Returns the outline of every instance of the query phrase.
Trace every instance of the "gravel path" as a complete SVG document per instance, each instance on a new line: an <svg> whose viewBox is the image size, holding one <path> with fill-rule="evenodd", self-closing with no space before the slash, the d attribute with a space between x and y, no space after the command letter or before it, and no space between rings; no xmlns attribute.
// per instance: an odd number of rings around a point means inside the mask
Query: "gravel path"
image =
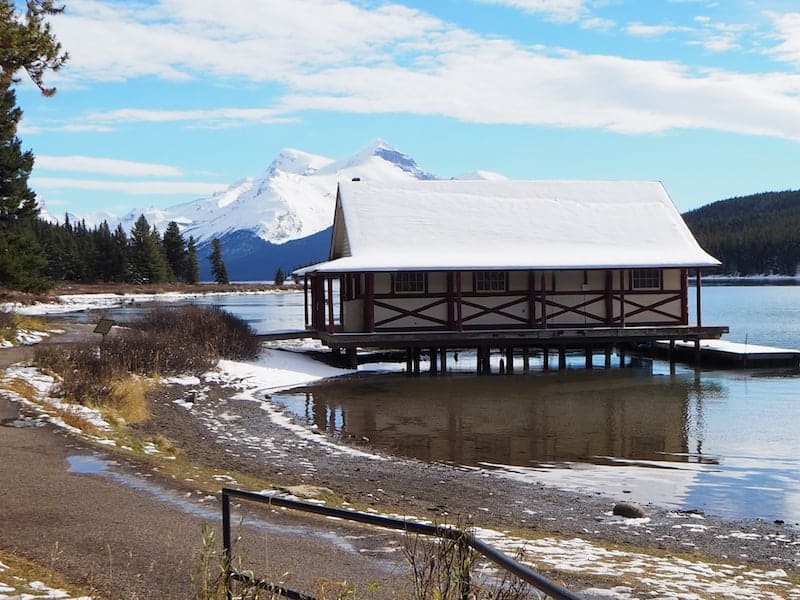
<svg viewBox="0 0 800 600"><path fill-rule="evenodd" d="M760 521L733 522L646 506L650 521L636 524L608 519L614 500L597 495L563 492L538 484L525 484L483 472L390 457L383 461L341 452L301 438L273 421L255 402L237 398L237 389L205 384L198 386L166 386L152 397L152 419L137 428L142 435L161 434L173 441L187 457L198 464L251 474L283 486L305 483L328 487L358 507L452 523L469 523L530 538L550 536L560 540L579 538L611 549L619 545L665 556L696 557L768 570L781 569L791 576L800 572L800 534L794 526ZM125 461L108 469L139 481L155 482L169 497L160 496L126 479L105 474L78 474L67 471L68 456L94 454L93 450L49 428L0 428L0 546L61 570L72 580L88 584L107 597L189 598L190 577L200 545L200 524L217 515L217 499L198 497L190 482L166 480L145 466ZM283 529L246 535L247 553L275 573L291 572L295 583L313 584L312 573L347 574L348 581L381 581L379 595L405 597L394 583L402 578L397 539L378 536L360 529L348 530L335 541L328 522L280 519ZM581 590L598 580L579 571L567 574L563 570L554 573L573 589ZM26 356L27 349L0 352L0 366ZM16 408L0 398L0 418L7 418ZM194 399L194 407L188 411L173 401ZM174 500L190 496L196 511ZM288 518L283 515L269 514L269 520ZM800 591L794 591L785 597L800 598Z"/></svg>

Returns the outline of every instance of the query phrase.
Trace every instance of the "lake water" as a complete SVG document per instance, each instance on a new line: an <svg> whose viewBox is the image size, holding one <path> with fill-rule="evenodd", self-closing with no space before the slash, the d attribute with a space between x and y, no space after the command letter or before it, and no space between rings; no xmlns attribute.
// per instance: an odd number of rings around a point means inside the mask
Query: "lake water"
<svg viewBox="0 0 800 600"><path fill-rule="evenodd" d="M592 371L583 370L583 356L573 358L567 372L537 370L511 377L473 377L474 357L464 352L457 363L450 356L450 367L463 370L450 376L409 378L395 372L325 382L302 391L277 395L274 399L301 418L334 436L367 437L370 445L396 455L490 469L509 477L548 481L560 487L602 492L623 498L709 512L735 518L780 519L790 523L800 523L800 373L783 371L723 371L680 367L673 376L665 363L644 361L631 368L604 370L599 356ZM800 286L705 286L703 290L703 325L730 325L728 340L800 349ZM245 296L208 296L198 303L219 305L247 319L259 332L303 327L303 294Z"/></svg>

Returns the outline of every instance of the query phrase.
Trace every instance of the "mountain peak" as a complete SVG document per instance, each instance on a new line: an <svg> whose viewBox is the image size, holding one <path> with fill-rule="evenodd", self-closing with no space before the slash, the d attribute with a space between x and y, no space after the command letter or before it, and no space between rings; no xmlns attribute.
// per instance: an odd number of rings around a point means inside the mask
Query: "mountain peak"
<svg viewBox="0 0 800 600"><path fill-rule="evenodd" d="M437 178L433 175L420 169L412 157L398 150L382 139L376 139L354 155L346 159L329 164L324 169L325 173L344 172L344 176L360 176L365 175L369 177L375 165L388 163L390 167L398 169L417 179L431 180Z"/></svg>
<svg viewBox="0 0 800 600"><path fill-rule="evenodd" d="M268 167L267 174L273 174L279 171L300 175L311 175L320 169L334 162L334 160L322 156L316 155L292 148L284 148Z"/></svg>

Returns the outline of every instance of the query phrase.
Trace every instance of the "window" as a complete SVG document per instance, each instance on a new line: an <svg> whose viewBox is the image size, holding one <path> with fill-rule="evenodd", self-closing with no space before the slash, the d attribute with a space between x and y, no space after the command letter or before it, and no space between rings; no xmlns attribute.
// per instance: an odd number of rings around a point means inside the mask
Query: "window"
<svg viewBox="0 0 800 600"><path fill-rule="evenodd" d="M417 292L421 293L425 293L425 273L420 271L406 271L404 272L399 272L394 275L394 289L395 293L413 293Z"/></svg>
<svg viewBox="0 0 800 600"><path fill-rule="evenodd" d="M507 287L506 271L479 271L475 273L475 290L478 292L501 292L506 291Z"/></svg>
<svg viewBox="0 0 800 600"><path fill-rule="evenodd" d="M660 269L636 269L632 271L631 286L632 289L660 289L662 286L662 281L661 277L662 273Z"/></svg>

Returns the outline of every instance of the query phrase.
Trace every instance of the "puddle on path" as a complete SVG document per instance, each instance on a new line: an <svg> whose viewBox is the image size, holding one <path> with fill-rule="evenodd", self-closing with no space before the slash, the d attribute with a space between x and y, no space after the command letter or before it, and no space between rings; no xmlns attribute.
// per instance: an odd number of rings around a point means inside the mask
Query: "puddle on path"
<svg viewBox="0 0 800 600"><path fill-rule="evenodd" d="M106 470L107 461L93 455L71 455L66 458L69 464L68 472L82 474L95 474L100 473Z"/></svg>
<svg viewBox="0 0 800 600"><path fill-rule="evenodd" d="M221 522L221 510L215 496L212 505L204 506L191 498L153 483L139 476L113 470L114 461L106 460L96 455L76 455L67 456L69 465L68 471L72 473L98 475L137 491L144 493L183 512L213 523ZM232 522L238 526L250 527L276 535L310 537L321 540L340 551L363 556L365 548L356 546L342 534L330 530L331 524L310 525L300 524L290 525L272 522L247 514L234 508L232 512ZM396 563L373 558L374 563L389 570L396 570ZM254 503L248 503L249 506L256 507Z"/></svg>

